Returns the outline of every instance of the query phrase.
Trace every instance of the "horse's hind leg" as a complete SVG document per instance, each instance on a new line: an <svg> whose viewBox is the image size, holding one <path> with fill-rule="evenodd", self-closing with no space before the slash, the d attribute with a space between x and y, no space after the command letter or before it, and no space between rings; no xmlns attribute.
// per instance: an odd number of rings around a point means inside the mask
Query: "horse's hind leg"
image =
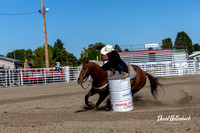
<svg viewBox="0 0 200 133"><path fill-rule="evenodd" d="M100 95L100 96L96 104L96 107L98 107L104 100L108 95L108 93L107 93L103 95Z"/></svg>
<svg viewBox="0 0 200 133"><path fill-rule="evenodd" d="M96 104L96 108L100 107L99 106L105 99L109 94L109 89L105 89L107 90L104 92L99 93L99 97L100 96Z"/></svg>
<svg viewBox="0 0 200 133"><path fill-rule="evenodd" d="M86 106L87 106L91 109L95 108L95 104L93 103L88 100L91 95L92 97L95 93L96 95L96 93L93 88L92 88L86 96L85 94L85 102Z"/></svg>

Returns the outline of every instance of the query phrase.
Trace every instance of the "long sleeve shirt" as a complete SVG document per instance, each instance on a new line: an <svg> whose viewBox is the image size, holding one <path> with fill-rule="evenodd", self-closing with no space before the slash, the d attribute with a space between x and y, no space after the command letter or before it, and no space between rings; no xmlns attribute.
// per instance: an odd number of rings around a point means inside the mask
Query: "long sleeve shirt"
<svg viewBox="0 0 200 133"><path fill-rule="evenodd" d="M122 69L123 70L127 73L128 73L128 68L124 61L121 59L117 51L113 50L115 51L112 51L109 55L108 53L108 58L109 58L108 62L103 65L102 68L102 69L107 70L111 70L111 68L115 69L116 70L121 74Z"/></svg>

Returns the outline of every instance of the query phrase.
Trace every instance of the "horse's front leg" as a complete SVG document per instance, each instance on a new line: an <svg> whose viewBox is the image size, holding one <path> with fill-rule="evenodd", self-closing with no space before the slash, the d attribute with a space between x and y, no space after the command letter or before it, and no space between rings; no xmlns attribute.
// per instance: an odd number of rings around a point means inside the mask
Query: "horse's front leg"
<svg viewBox="0 0 200 133"><path fill-rule="evenodd" d="M99 98L96 104L96 108L100 107L99 106L105 99L109 94L109 90L107 88L106 91L99 93Z"/></svg>
<svg viewBox="0 0 200 133"><path fill-rule="evenodd" d="M96 105L88 100L90 96L92 96L98 92L95 92L93 88L87 93L89 94L85 95L85 102L86 106L90 109L93 109L97 106Z"/></svg>

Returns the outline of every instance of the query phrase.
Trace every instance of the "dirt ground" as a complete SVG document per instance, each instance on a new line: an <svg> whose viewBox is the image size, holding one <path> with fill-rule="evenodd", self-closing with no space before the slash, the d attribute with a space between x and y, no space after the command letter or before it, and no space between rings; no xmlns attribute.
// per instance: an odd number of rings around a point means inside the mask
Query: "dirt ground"
<svg viewBox="0 0 200 133"><path fill-rule="evenodd" d="M127 112L114 112L105 110L106 101L100 105L100 109L96 111L84 110L84 97L89 90L83 90L76 82L72 83L64 83L41 85L18 87L4 88L0 88L0 133L63 133L67 132L74 133L119 133L117 132L128 133L156 133L154 132L163 133L183 132L200 133L200 75L194 75L190 76L182 76L166 77L160 81L163 85L159 90L159 100L156 102L150 92L149 82L140 92L136 93L137 99L134 99L134 110ZM98 96L93 96L90 101L95 102ZM157 119L162 117L164 119ZM175 117L178 119L173 119Z"/></svg>

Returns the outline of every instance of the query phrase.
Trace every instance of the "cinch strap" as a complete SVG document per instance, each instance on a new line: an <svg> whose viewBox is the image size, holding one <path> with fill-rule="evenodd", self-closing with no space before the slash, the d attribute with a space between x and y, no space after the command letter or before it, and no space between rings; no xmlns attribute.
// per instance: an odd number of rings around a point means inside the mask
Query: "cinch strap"
<svg viewBox="0 0 200 133"><path fill-rule="evenodd" d="M104 88L109 84L107 83L101 87L97 87L93 86L93 88L98 89L103 89Z"/></svg>

